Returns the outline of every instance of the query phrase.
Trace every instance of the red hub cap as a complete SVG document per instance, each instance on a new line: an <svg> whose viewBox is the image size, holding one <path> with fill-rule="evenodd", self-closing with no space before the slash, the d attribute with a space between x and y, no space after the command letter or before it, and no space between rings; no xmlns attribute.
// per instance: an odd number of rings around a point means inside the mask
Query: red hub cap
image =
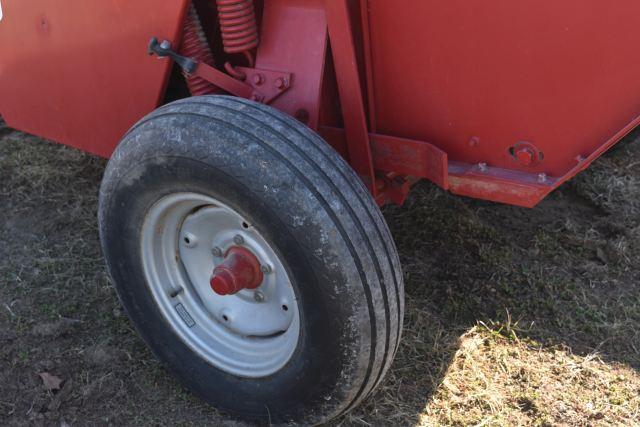
<svg viewBox="0 0 640 427"><path fill-rule="evenodd" d="M232 295L244 289L255 289L259 287L263 280L263 274L260 267L260 263L255 255L250 251L241 247L232 247L227 253L224 261L214 269L210 284L213 291L219 295Z"/></svg>

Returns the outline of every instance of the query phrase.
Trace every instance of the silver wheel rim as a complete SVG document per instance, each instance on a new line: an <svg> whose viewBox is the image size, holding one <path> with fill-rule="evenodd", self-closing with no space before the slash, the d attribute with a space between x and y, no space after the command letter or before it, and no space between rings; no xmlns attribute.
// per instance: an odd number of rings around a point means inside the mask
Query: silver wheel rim
<svg viewBox="0 0 640 427"><path fill-rule="evenodd" d="M289 361L297 346L300 330L299 310L294 290L287 272L275 251L254 227L235 211L214 198L194 193L177 193L165 197L155 203L146 216L142 230L141 246L144 274L156 303L167 322L184 343L210 364L226 372L240 377L255 378L268 376L278 371ZM241 246L249 250L259 259L265 278L257 290L245 289L233 295L219 296L211 288L209 282L214 268L224 260L222 256L232 246Z"/></svg>

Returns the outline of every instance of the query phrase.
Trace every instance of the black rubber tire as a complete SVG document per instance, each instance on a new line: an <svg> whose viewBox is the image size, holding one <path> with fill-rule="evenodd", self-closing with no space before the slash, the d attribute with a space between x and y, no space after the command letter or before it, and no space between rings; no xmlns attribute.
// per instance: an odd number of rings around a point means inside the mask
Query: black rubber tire
<svg viewBox="0 0 640 427"><path fill-rule="evenodd" d="M191 390L217 408L245 419L260 419L275 423L318 424L345 413L367 397L382 380L394 357L401 334L404 302L402 275L397 252L386 223L371 196L348 164L314 132L291 118L267 106L232 97L210 96L187 99L166 105L142 120L126 135L109 162L101 188L99 214L101 242L110 275L126 311L150 348ZM301 332L298 346L287 366L267 378L249 379L237 378L208 364L183 344L157 309L145 280L140 257L140 232L146 213L157 200L169 194L184 191L197 192L217 198L246 216L281 254L297 294L301 320Z"/></svg>

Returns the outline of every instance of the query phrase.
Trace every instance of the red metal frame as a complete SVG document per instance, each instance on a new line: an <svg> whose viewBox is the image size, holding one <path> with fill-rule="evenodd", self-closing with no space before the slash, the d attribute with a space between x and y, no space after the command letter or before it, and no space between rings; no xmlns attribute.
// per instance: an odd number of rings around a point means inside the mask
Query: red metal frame
<svg viewBox="0 0 640 427"><path fill-rule="evenodd" d="M332 51L341 103L349 158L351 165L369 187L375 198L377 194L374 170L362 90L352 27L348 0L324 0Z"/></svg>
<svg viewBox="0 0 640 427"><path fill-rule="evenodd" d="M425 178L456 194L530 207L587 166L640 123L640 61L635 61L640 4L633 0L619 0L615 5L583 0L559 0L555 2L496 0L490 3L451 0L445 3L434 0L255 0L260 16L260 39L254 67L237 68L249 77L243 82L203 63L195 73L230 93L269 104L297 118L322 134L353 166L379 203L402 202L412 182ZM151 35L179 44L187 0L90 2L75 0L61 9L55 0L3 0L4 19L0 23L0 111L10 125L108 158L126 128L159 105L170 73L169 62L147 57L144 48Z"/></svg>
<svg viewBox="0 0 640 427"><path fill-rule="evenodd" d="M448 157L446 153L429 143L390 136L371 133L367 135L367 142L370 149L374 169L379 172L428 179L445 189L449 189ZM321 127L319 131L323 138L335 146L340 147L347 146L347 135L343 129L328 127Z"/></svg>
<svg viewBox="0 0 640 427"><path fill-rule="evenodd" d="M287 71L292 74L292 88L269 105L298 118L314 130L319 127L321 104L321 90L325 73L325 66L327 51L327 24L323 0L270 0L265 2L261 26L261 37L256 59L256 68Z"/></svg>

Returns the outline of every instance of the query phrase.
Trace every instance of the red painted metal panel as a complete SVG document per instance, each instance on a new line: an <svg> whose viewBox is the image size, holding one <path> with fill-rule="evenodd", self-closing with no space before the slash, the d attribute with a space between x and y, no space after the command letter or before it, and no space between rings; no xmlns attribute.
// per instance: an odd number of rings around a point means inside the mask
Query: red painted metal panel
<svg viewBox="0 0 640 427"><path fill-rule="evenodd" d="M0 23L0 113L11 126L106 157L110 155L122 136L130 126L157 106L163 93L170 66L169 62L147 56L146 47L152 35L178 42L187 0L113 0L109 1L97 0L2 0L3 18Z"/></svg>
<svg viewBox="0 0 640 427"><path fill-rule="evenodd" d="M514 186L532 186L529 182L541 173L553 178L554 186L571 177L618 140L640 120L640 63L637 59L637 30L640 23L640 3L635 0L601 1L565 0L542 2L534 0L496 0L489 2L415 0L368 0L369 18L377 132L430 142L447 153L451 161L475 165L486 162L489 169L521 171L523 176L515 175L499 181ZM458 193L512 203L519 197L510 190L501 198L481 185L462 185L459 177L452 181L452 190ZM518 162L509 152L509 148L522 141L534 144L544 155L544 159L528 166ZM475 178L481 184L498 178L482 172L476 176L465 175L464 184ZM517 204L530 205L536 196L523 191ZM540 191L534 184L531 191L542 198L549 191Z"/></svg>
<svg viewBox="0 0 640 427"><path fill-rule="evenodd" d="M403 190L410 177L427 178L455 193L529 207L589 164L640 122L640 61L635 60L635 37L640 18L640 3L634 0L619 0L614 4L580 0L560 0L553 2L497 0L490 2L415 0L271 0L257 5L264 11L256 67L266 72L291 74L290 85L274 93L273 106L319 128L320 110L339 116L333 99L324 99L326 106L320 106L325 71L335 69L345 135L336 143L374 193L379 190L373 173ZM160 103L171 63L146 56L145 46L152 35L178 44L187 1L68 0L62 8L55 0L3 0L4 18L0 23L0 114L14 127L108 157L126 129ZM334 60L326 62L328 33ZM334 78L328 78L325 90L334 86Z"/></svg>

